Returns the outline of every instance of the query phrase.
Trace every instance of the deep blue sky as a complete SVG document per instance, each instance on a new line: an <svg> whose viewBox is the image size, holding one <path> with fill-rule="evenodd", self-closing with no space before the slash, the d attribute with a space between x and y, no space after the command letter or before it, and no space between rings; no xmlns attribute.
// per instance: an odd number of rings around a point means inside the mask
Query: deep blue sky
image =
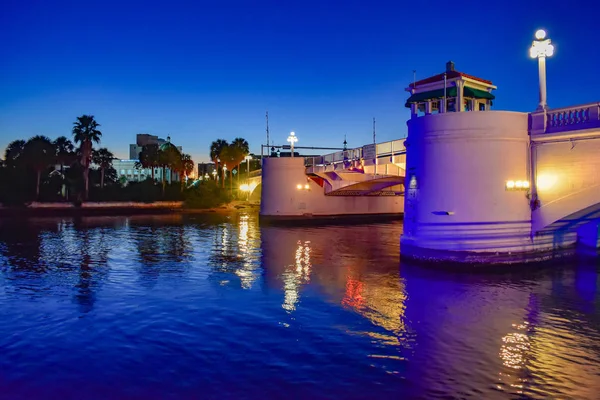
<svg viewBox="0 0 600 400"><path fill-rule="evenodd" d="M537 62L528 58L528 50L536 28L545 27L556 46L556 55L548 61L548 101L551 108L600 100L600 20L596 1L388 1L195 1L122 1L3 0L0 17L0 150L11 140L42 134L50 136L69 135L75 117L84 113L94 114L102 126L103 144L124 159L137 132L169 136L197 161L207 160L208 146L216 138L246 137L255 153L265 140L265 110L269 109L271 136L277 144L284 144L289 131L294 130L300 139L298 145L341 146L345 133L352 148L372 141L372 118L376 116L378 142L405 136L408 112L404 107L408 86L416 69L418 80L443 71L446 61L454 60L457 70L491 80L498 86L495 108L529 112L537 106Z"/></svg>

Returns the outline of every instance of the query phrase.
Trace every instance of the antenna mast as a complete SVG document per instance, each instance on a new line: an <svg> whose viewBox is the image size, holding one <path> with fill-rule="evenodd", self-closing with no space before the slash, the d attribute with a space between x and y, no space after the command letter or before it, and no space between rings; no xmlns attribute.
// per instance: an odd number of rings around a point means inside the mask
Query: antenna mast
<svg viewBox="0 0 600 400"><path fill-rule="evenodd" d="M416 84L416 70L413 70L413 89L415 88Z"/></svg>
<svg viewBox="0 0 600 400"><path fill-rule="evenodd" d="M268 111L266 111L266 131L267 147L269 144L269 126L268 115Z"/></svg>
<svg viewBox="0 0 600 400"><path fill-rule="evenodd" d="M373 119L373 143L376 144L376 121L374 116Z"/></svg>

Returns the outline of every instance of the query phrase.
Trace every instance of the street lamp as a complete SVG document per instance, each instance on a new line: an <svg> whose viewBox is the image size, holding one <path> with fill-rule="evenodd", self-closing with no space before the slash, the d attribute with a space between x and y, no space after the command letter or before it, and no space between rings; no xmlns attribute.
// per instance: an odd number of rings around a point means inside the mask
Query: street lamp
<svg viewBox="0 0 600 400"><path fill-rule="evenodd" d="M294 142L295 144L298 140L299 139L295 136L295 132L291 132L289 137L287 139L288 143L289 141L291 145L291 157L294 157Z"/></svg>
<svg viewBox="0 0 600 400"><path fill-rule="evenodd" d="M247 183L246 185L247 189L245 190L247 193L247 202L249 199L250 192L249 190L250 185L249 187L250 180L249 182L250 177L249 175L250 161L252 158L252 156L248 155L244 158L247 162ZM242 186L244 186L243 184Z"/></svg>
<svg viewBox="0 0 600 400"><path fill-rule="evenodd" d="M212 171L213 179L216 180L216 177L217 173L216 169Z"/></svg>
<svg viewBox="0 0 600 400"><path fill-rule="evenodd" d="M251 159L252 161L252 156L248 155L244 158L247 162L247 174L249 179L249 169L250 165L249 163Z"/></svg>
<svg viewBox="0 0 600 400"><path fill-rule="evenodd" d="M554 53L554 47L551 43L551 40L546 38L547 34L545 30L540 29L535 32L535 38L530 49L530 58L538 58L539 80L539 104L537 108L538 111L547 110L546 95L546 57L551 57Z"/></svg>

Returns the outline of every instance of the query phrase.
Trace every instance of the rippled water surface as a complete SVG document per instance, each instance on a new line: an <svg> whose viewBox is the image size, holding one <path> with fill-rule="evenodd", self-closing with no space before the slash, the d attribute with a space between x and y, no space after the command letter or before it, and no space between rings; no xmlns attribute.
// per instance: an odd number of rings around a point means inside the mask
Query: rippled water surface
<svg viewBox="0 0 600 400"><path fill-rule="evenodd" d="M16 399L293 398L569 398L600 399L600 307L598 265L587 261L548 270L470 274L433 271L399 263L401 223L312 227L261 227L255 214L222 216L93 217L77 219L0 220L0 398Z"/></svg>

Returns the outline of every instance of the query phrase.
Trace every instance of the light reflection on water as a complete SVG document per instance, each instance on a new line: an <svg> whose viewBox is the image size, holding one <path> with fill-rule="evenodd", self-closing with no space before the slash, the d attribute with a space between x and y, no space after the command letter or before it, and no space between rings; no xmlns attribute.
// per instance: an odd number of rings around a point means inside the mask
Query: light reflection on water
<svg viewBox="0 0 600 400"><path fill-rule="evenodd" d="M205 398L239 397L372 398L391 395L397 398L502 398L523 396L531 398L594 398L600 391L600 324L597 265L582 262L556 269L495 274L448 273L399 264L399 239L402 223L309 227L259 226L256 214L237 215L116 217L7 220L0 222L0 391L8 398Z"/></svg>

